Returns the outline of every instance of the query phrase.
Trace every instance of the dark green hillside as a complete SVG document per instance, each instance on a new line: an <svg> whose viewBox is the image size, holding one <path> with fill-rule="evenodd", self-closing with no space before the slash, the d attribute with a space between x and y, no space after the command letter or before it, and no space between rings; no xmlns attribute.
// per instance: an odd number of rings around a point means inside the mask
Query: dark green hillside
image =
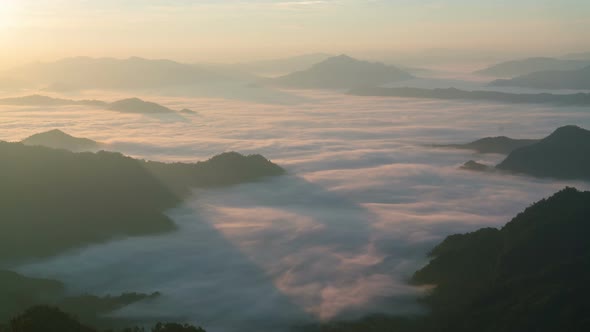
<svg viewBox="0 0 590 332"><path fill-rule="evenodd" d="M54 129L49 131L32 135L22 140L22 143L26 145L33 145L44 146L59 149L64 149L76 152L79 151L95 151L99 149L100 145L98 142L85 138L80 138L69 135L58 129Z"/></svg>
<svg viewBox="0 0 590 332"><path fill-rule="evenodd" d="M61 282L53 280L26 277L15 272L0 270L0 322L5 321L32 306L43 304L50 304L75 315L85 323L103 326L122 323L115 319L102 316L132 303L159 297L159 293L148 294L127 293L116 296L109 295L102 297L91 295L68 296L65 287Z"/></svg>
<svg viewBox="0 0 590 332"><path fill-rule="evenodd" d="M106 241L114 237L155 233L173 230L175 225L163 212L177 205L191 187L204 187L229 185L255 180L261 177L283 174L283 169L260 156L245 156L235 153L222 154L207 161L194 164L169 164L139 160L110 152L78 153L16 143L0 142L0 258L0 262L16 262L25 259L45 257L70 249L96 242Z"/></svg>
<svg viewBox="0 0 590 332"><path fill-rule="evenodd" d="M582 331L590 329L590 306L587 301L590 294L590 288L587 283L590 275L590 192L580 192L572 188L567 188L547 199L534 204L518 215L500 230L484 229L473 233L450 236L432 251L430 263L414 275L413 282L420 284L433 284L438 286L424 301L433 309L433 319L440 324L440 331L540 331Z"/></svg>
<svg viewBox="0 0 590 332"><path fill-rule="evenodd" d="M564 331L573 332L590 331L590 284L590 193L568 188L534 204L515 217L501 229L486 228L467 234L451 235L431 251L429 263L413 275L411 282L417 285L429 285L435 288L421 300L428 310L428 314L408 317L371 316L357 321L337 322L301 329L308 332L379 332L383 331L410 332L515 332L525 331L546 332Z"/></svg>
<svg viewBox="0 0 590 332"><path fill-rule="evenodd" d="M444 147L462 149L467 149L476 151L479 153L490 153L507 154L516 149L533 144L539 141L534 139L514 139L503 136L496 137L485 137L469 143L463 144L457 144L435 145L437 147Z"/></svg>
<svg viewBox="0 0 590 332"><path fill-rule="evenodd" d="M267 176L276 176L284 174L284 170L279 166L271 162L261 155L251 155L245 156L235 152L227 152L215 156L204 162L198 162L193 164L183 163L167 163L148 161L144 163L144 167L154 176L176 192L184 193L191 187L210 187L230 185L236 184L253 180Z"/></svg>
<svg viewBox="0 0 590 332"><path fill-rule="evenodd" d="M506 159L496 166L498 169L531 175L541 177L547 177L567 179L590 179L590 131L584 129L576 126L564 126L556 130L550 135L539 142L528 146L517 149L510 153Z"/></svg>
<svg viewBox="0 0 590 332"><path fill-rule="evenodd" d="M0 322L0 332L97 332L101 330L90 326L92 324L81 323L77 316L65 312L56 307L44 305L38 305L30 308L17 315L4 324ZM115 330L112 329L106 330L112 332L116 331L125 332L144 332L148 331L157 332L205 332L204 328L193 326L188 324L170 323L164 323L158 322L150 330L143 327L133 327Z"/></svg>

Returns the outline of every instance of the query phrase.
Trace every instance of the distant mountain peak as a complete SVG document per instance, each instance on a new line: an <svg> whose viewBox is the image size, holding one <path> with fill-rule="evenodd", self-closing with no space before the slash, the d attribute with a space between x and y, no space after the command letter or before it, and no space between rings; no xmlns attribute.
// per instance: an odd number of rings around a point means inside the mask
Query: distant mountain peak
<svg viewBox="0 0 590 332"><path fill-rule="evenodd" d="M393 66L386 65L382 63L365 61L356 59L344 54L331 57L315 64L306 70L296 72L280 77L275 80L278 84L289 87L304 88L334 89L351 88L362 86L378 86L389 83L414 78L411 74Z"/></svg>
<svg viewBox="0 0 590 332"><path fill-rule="evenodd" d="M539 142L513 151L506 159L496 166L499 169L541 177L548 177L566 179L582 179L586 180L590 179L590 131L574 125L567 125L559 128Z"/></svg>
<svg viewBox="0 0 590 332"><path fill-rule="evenodd" d="M59 149L64 149L72 151L92 151L96 150L100 147L100 143L86 138L79 138L68 134L59 129L53 129L48 131L32 135L23 140L22 143L26 145L40 146L44 146Z"/></svg>
<svg viewBox="0 0 590 332"><path fill-rule="evenodd" d="M553 134L560 133L569 133L584 132L588 132L588 130L586 130L576 125L566 125L556 129L553 133Z"/></svg>
<svg viewBox="0 0 590 332"><path fill-rule="evenodd" d="M41 133L42 134L56 136L63 136L72 137L72 136L66 133L59 129L54 129Z"/></svg>
<svg viewBox="0 0 590 332"><path fill-rule="evenodd" d="M364 65L383 66L387 66L383 64L378 62L372 63L374 62L365 61L354 58L345 54L341 54L341 55L330 57L323 61L318 63L313 66L335 65L344 66L357 66Z"/></svg>
<svg viewBox="0 0 590 332"><path fill-rule="evenodd" d="M568 125L557 128L552 134L545 138L546 141L561 140L566 140L570 142L570 143L574 143L577 138L586 138L586 139L590 138L590 131L575 125Z"/></svg>
<svg viewBox="0 0 590 332"><path fill-rule="evenodd" d="M328 62L331 61L335 62L335 61L354 62L360 62L360 60L356 59L345 54L339 54L341 55L331 57L325 60L324 62Z"/></svg>
<svg viewBox="0 0 590 332"><path fill-rule="evenodd" d="M116 101L110 104L109 107L110 110L122 112L127 113L134 113L155 114L159 113L164 114L169 113L173 113L173 110L159 104L142 100L142 99L135 97Z"/></svg>

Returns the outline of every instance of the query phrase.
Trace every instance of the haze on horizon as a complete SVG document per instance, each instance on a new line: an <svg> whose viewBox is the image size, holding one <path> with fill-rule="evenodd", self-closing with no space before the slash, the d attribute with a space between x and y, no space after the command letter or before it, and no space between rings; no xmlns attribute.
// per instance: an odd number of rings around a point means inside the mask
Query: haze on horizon
<svg viewBox="0 0 590 332"><path fill-rule="evenodd" d="M0 43L11 47L0 56L0 68L35 61L44 61L73 56L114 57L128 57L133 55L151 58L167 58L187 62L237 62L318 52L337 54L342 53L378 59L394 59L403 53L406 57L433 49L446 49L466 53L512 56L555 55L589 50L590 44L586 32L590 30L590 2L582 0L530 0L485 2L461 0L366 0L218 0L108 0L96 1L56 0L0 0Z"/></svg>

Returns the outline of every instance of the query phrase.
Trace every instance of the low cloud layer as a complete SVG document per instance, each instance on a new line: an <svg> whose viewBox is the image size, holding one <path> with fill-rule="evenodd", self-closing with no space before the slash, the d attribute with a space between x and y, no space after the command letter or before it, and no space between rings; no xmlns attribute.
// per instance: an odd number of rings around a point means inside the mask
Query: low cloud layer
<svg viewBox="0 0 590 332"><path fill-rule="evenodd" d="M85 107L34 108L1 106L0 113L0 139L18 140L40 131L58 128L70 134L106 143L109 148L147 159L197 161L227 150L262 154L288 168L288 176L225 189L197 191L182 206L168 213L180 226L179 231L160 236L123 239L73 252L19 269L29 275L53 277L66 281L72 292L112 293L128 291L163 292L162 298L127 307L116 314L128 317L148 317L190 320L214 332L229 332L241 330L280 331L294 325L321 319L358 316L370 312L407 313L421 311L415 300L423 291L406 285L406 279L426 261L426 252L447 235L502 224L534 202L568 185L589 190L589 184L488 173L476 173L457 169L464 162L470 159L493 165L503 158L498 155L478 155L465 150L435 149L427 145L464 142L487 136L505 135L515 138L542 138L561 125L576 124L590 129L590 120L583 109L386 98L355 97L326 92L299 92L304 103L297 105L269 105L214 99L146 96L172 108L190 108L199 114L182 122L108 112ZM108 96L92 96L109 100Z"/></svg>

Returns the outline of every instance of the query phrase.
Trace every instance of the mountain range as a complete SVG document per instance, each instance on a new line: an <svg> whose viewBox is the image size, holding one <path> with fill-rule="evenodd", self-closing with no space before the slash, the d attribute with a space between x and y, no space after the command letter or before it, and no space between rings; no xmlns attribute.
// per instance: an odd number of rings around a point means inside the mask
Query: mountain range
<svg viewBox="0 0 590 332"><path fill-rule="evenodd" d="M543 57L535 57L533 58L529 58L517 60L502 62L474 72L477 75L501 77L512 77L530 74L535 72L544 71L551 71L576 70L590 65L590 58L584 60L570 59L572 60Z"/></svg>
<svg viewBox="0 0 590 332"><path fill-rule="evenodd" d="M315 64L323 61L333 56L325 53L312 53L310 54L305 54L296 56L281 58L238 63L231 65L225 65L228 67L260 75L271 76L283 75L292 72L304 70Z"/></svg>
<svg viewBox="0 0 590 332"><path fill-rule="evenodd" d="M587 219L590 214L590 192L581 192L571 188L566 188L547 199L537 202L515 217L501 229L485 228L472 233L450 236L431 251L429 264L414 274L412 281L418 284L436 284L436 289L424 300L433 310L433 314L442 326L441 331L581 331L590 328L590 323L585 314L590 307L586 301L590 291L586 285L590 272L590 242L586 240L590 234L590 224Z"/></svg>
<svg viewBox="0 0 590 332"><path fill-rule="evenodd" d="M547 177L565 179L577 179L590 180L590 131L584 129L576 126L571 125L558 128L551 134L538 142L512 151L496 168L502 170L526 174L539 177Z"/></svg>
<svg viewBox="0 0 590 332"><path fill-rule="evenodd" d="M590 192L584 192L571 188L566 188L547 198L535 203L517 215L501 229L485 228L469 233L450 235L430 251L428 263L413 274L409 281L414 285L431 288L420 301L428 309L425 313L407 317L375 315L354 321L330 322L306 329L307 332L375 332L386 331L409 332L466 332L470 331L497 332L531 331L542 332L567 331L586 331L590 329L590 322L588 318L590 289L587 282L590 277L590 224L587 219L590 214Z"/></svg>
<svg viewBox="0 0 590 332"><path fill-rule="evenodd" d="M9 320L30 307L38 305L53 305L74 315L86 323L101 326L109 326L125 324L125 320L112 317L104 317L130 304L142 301L147 301L157 298L160 294L156 292L151 294L131 293L125 293L118 295L95 296L87 294L83 295L76 295L68 294L66 287L62 282L56 280L27 277L15 272L0 269L0 322Z"/></svg>
<svg viewBox="0 0 590 332"><path fill-rule="evenodd" d="M484 153L490 152L508 154L504 160L495 166L496 170L539 177L575 180L590 180L590 131L574 125L567 125L557 129L548 136L540 140L525 139L521 140L515 140L505 137L484 138L467 144L434 145L438 147L448 147L466 149L471 149ZM495 168L472 161L468 161L460 168L464 169L482 171L492 170Z"/></svg>
<svg viewBox="0 0 590 332"><path fill-rule="evenodd" d="M101 146L101 144L90 139L74 137L58 129L54 129L52 130L32 135L20 141L25 145L36 146L44 146L56 149L63 149L75 152L86 151L97 151Z"/></svg>
<svg viewBox="0 0 590 332"><path fill-rule="evenodd" d="M98 106L103 107L108 105L108 103L102 101L96 100L73 100L69 99L57 98L41 95L29 95L25 96L4 98L0 99L0 105L7 105L30 106L60 106L75 105Z"/></svg>
<svg viewBox="0 0 590 332"><path fill-rule="evenodd" d="M106 241L116 236L128 236L163 232L175 229L174 224L163 212L177 205L189 193L191 188L225 186L256 180L268 176L276 176L285 173L282 168L259 155L244 156L234 152L228 152L199 163L165 163L135 159L117 153L101 151L96 153L85 152L79 153L38 146L28 146L21 143L0 142L0 154L4 160L0 165L0 177L2 181L0 188L0 249L0 265L49 256L71 249L94 243Z"/></svg>
<svg viewBox="0 0 590 332"><path fill-rule="evenodd" d="M54 91L63 91L89 89L131 89L158 88L174 86L184 86L226 80L223 76L201 67L188 64L184 64L169 60L153 60L135 57L125 59L105 58L77 57L63 59L53 62L29 64L4 72L2 76L20 80L28 83L33 86L46 87Z"/></svg>
<svg viewBox="0 0 590 332"><path fill-rule="evenodd" d="M491 86L506 87L519 87L541 89L562 89L585 90L590 90L590 64L589 66L573 70L559 70L541 71L519 76L509 79L496 80L490 83Z"/></svg>
<svg viewBox="0 0 590 332"><path fill-rule="evenodd" d="M377 86L393 82L411 79L412 75L398 68L380 63L374 63L355 59L345 55L331 57L312 66L308 69L296 72L273 79L271 83L284 87L306 89L347 89L362 86Z"/></svg>
<svg viewBox="0 0 590 332"><path fill-rule="evenodd" d="M151 114L176 114L177 112L171 109L156 103L147 101L137 98L128 98L109 103L104 101L96 100L76 100L56 98L40 95L28 95L30 96L15 97L0 99L0 105L36 106L62 106L73 105L96 106L109 110L124 113ZM177 113L190 114L194 114L194 112L188 109L182 109Z"/></svg>
<svg viewBox="0 0 590 332"><path fill-rule="evenodd" d="M543 104L564 105L579 106L590 105L590 93L558 94L543 93L533 94L523 94L489 91L471 91L461 90L454 88L434 89L412 88L407 87L395 88L373 87L352 88L348 93L352 95L363 96L378 96L393 97L434 99L449 100L488 101L506 103L522 103Z"/></svg>
<svg viewBox="0 0 590 332"><path fill-rule="evenodd" d="M540 140L532 139L514 139L504 136L500 136L496 137L487 137L465 144L457 144L433 145L436 147L447 147L452 148L473 150L479 153L488 153L507 154L519 148L537 143Z"/></svg>

